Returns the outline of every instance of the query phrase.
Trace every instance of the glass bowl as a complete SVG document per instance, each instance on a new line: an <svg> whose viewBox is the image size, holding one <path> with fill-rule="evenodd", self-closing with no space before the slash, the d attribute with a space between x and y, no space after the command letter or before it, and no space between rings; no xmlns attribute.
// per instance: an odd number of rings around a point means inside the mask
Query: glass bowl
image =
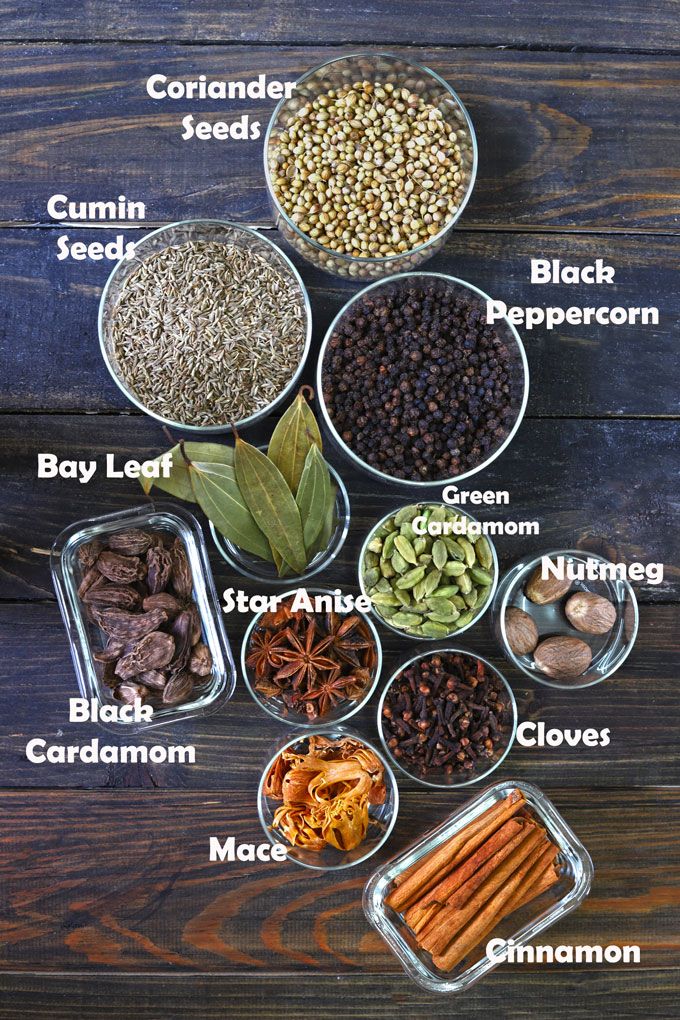
<svg viewBox="0 0 680 1020"><path fill-rule="evenodd" d="M360 52L330 60L310 70L298 80L291 98L281 100L273 112L264 141L264 165L268 193L278 227L285 239L305 258L319 268L340 276L358 279L372 279L417 266L442 248L449 233L461 215L471 195L477 171L477 142L472 122L460 98L444 79L428 68L390 53L364 53ZM438 233L412 250L390 256L363 258L342 254L322 245L300 229L283 209L276 195L272 179L272 169L278 140L290 122L304 105L329 91L358 80L365 80L409 88L438 109L448 123L456 129L461 149L461 180L458 190L458 207Z"/></svg>
<svg viewBox="0 0 680 1020"><path fill-rule="evenodd" d="M431 637L411 633L392 624L389 618L385 617L376 605L372 605L372 611L385 626L400 636L416 641L436 641L464 633L480 619L491 605L498 581L499 567L495 546L488 536L484 536L491 551L493 580L488 587L486 596L481 606L475 606L473 618L464 626L456 628L454 623L449 633L440 637ZM404 507L400 506L389 512L369 531L362 546L358 562L358 580L362 594L369 596L364 577L364 561L372 540L390 519ZM477 519L467 512L447 504L424 501L418 506L427 507L443 506L447 509L477 524ZM456 577L448 578L452 584L456 584ZM461 609L461 614L467 610Z"/></svg>
<svg viewBox="0 0 680 1020"><path fill-rule="evenodd" d="M508 780L493 785L459 808L440 825L425 834L400 854L380 867L369 880L364 890L363 905L367 920L380 934L412 980L430 992L449 993L467 990L501 963L501 951L491 958L484 952L489 936L450 972L443 972L435 966L429 953L418 946L404 919L385 902L398 876L465 828L485 811L504 799L514 790L520 790L525 798L525 810L545 828L559 851L558 860L562 867L559 882L500 922L493 935L521 946L535 942L540 934L577 908L589 894L594 874L593 863L588 852L549 799L537 787L520 780Z"/></svg>
<svg viewBox="0 0 680 1020"><path fill-rule="evenodd" d="M319 551L302 574L297 575L288 573L281 577L278 573L275 565L237 546L223 535L218 532L213 523L209 522L210 531L216 547L223 559L238 572L254 581L275 584L306 581L330 565L341 551L348 534L350 522L350 505L349 494L338 472L326 461L332 479L337 488L336 505L336 524L326 549Z"/></svg>
<svg viewBox="0 0 680 1020"><path fill-rule="evenodd" d="M264 769L258 788L258 812L261 824L270 844L288 847L288 858L301 866L317 871L338 871L361 864L374 854L386 843L396 822L399 803L398 787L393 772L383 754L369 742L349 728L338 726L328 727L318 726L313 733L301 733L280 744ZM386 796L384 804L368 806L370 820L367 836L359 846L350 851L341 851L329 845L321 851L312 851L292 846L286 838L272 827L276 807L281 803L265 796L264 785L274 763L280 754L289 747L307 751L309 738L313 735L321 735L335 741L343 737L351 737L359 741L374 753L383 765Z"/></svg>
<svg viewBox="0 0 680 1020"><path fill-rule="evenodd" d="M173 223L155 230L136 242L132 259L123 258L113 269L104 287L99 303L98 328L101 352L110 374L126 398L150 416L172 427L199 434L206 434L231 431L232 425L244 427L260 421L281 404L293 391L300 376L310 348L312 333L311 309L307 292L299 273L290 260L271 240L254 230L228 221L216 220L187 220ZM256 253L284 275L298 295L305 322L305 340L298 364L294 366L290 379L274 400L249 416L238 421L212 425L191 425L165 417L151 410L141 402L123 379L116 360L111 333L113 315L124 285L138 265L168 247L177 246L191 241L211 241L226 244L233 244Z"/></svg>
<svg viewBox="0 0 680 1020"><path fill-rule="evenodd" d="M252 619L244 636L241 651L241 669L248 690L254 701L269 715L286 724L316 731L322 726L344 722L363 708L373 695L380 677L382 666L382 647L376 628L368 615L357 609L353 609L350 615L356 615L364 622L374 642L377 659L371 678L362 697L358 700L342 699L329 713L315 719L310 719L304 714L296 712L288 708L280 697L265 698L256 688L253 670L246 663L250 639L264 613L259 613ZM315 588L306 590L311 597L317 594L333 595L329 589ZM285 593L279 598L283 599L296 593L299 589L294 589Z"/></svg>
<svg viewBox="0 0 680 1020"><path fill-rule="evenodd" d="M567 562L587 564L588 560L607 565L607 560L596 554L577 550L555 550L519 560L499 583L493 603L492 622L495 635L506 658L527 676L544 685L565 689L578 689L594 685L610 677L625 661L633 647L638 632L639 616L636 594L627 580L574 581L569 592L555 602L539 605L529 600L524 593L525 583L544 556L553 559L563 555ZM593 652L593 659L587 671L576 677L561 680L549 676L538 669L531 654L517 656L508 644L505 622L506 609L513 606L519 608L530 614L537 625L540 640L549 636L562 635L579 638L589 644ZM616 608L617 618L613 628L605 635L591 635L580 631L571 626L564 612L564 606L569 596L580 591L588 591L607 598Z"/></svg>
<svg viewBox="0 0 680 1020"><path fill-rule="evenodd" d="M78 561L78 551L83 544L132 528L153 529L181 539L191 567L193 582L193 596L201 618L202 640L210 650L213 662L211 675L193 700L179 705L167 705L155 708L152 721L135 723L123 722L99 723L106 729L136 731L178 720L210 715L230 698L235 687L236 673L200 525L188 510L173 504L158 502L103 516L77 522L60 533L53 545L51 556L52 577L68 638L81 696L98 701L98 705L115 705L111 690L102 683L102 670L92 656L106 642L100 629L89 617L77 593L84 572Z"/></svg>
<svg viewBox="0 0 680 1020"><path fill-rule="evenodd" d="M447 274L424 273L402 273L369 285L353 296L338 312L327 331L321 346L317 364L316 383L316 392L324 425L333 443L353 465L381 480L420 489L460 482L487 468L509 445L519 428L526 409L529 391L529 369L523 344L516 329L506 317L496 323L494 328L503 336L514 355L513 403L515 412L513 423L506 437L477 465L452 477L432 479L422 481L400 478L389 474L371 465L357 455L341 437L334 424L325 400L323 383L325 355L330 341L342 320L354 304L365 299L367 295L378 289L396 288L413 279L429 282L436 281L442 289L465 293L469 292L468 296L482 298L485 302L491 299L483 290L467 282Z"/></svg>
<svg viewBox="0 0 680 1020"><path fill-rule="evenodd" d="M377 726L383 749L390 762L415 782L432 788L445 789L464 787L478 782L490 775L506 758L515 740L518 721L517 705L511 688L504 676L488 660L477 654L464 649L444 647L416 655L399 666L392 675L383 689L377 709ZM506 727L504 739L496 748L492 757L484 760L483 767L470 773L448 775L441 769L423 776L405 765L394 756L389 746L383 723L383 707L390 688L403 671L422 659L429 658L434 655L463 655L483 663L487 670L498 679L508 698L512 714L511 724Z"/></svg>

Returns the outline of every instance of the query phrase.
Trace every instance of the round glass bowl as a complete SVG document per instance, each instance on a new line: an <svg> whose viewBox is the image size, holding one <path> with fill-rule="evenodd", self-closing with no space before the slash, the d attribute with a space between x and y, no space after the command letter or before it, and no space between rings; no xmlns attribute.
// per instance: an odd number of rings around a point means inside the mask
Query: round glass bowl
<svg viewBox="0 0 680 1020"><path fill-rule="evenodd" d="M425 786L436 788L452 788L468 786L488 777L506 758L515 740L518 721L517 705L511 688L503 676L487 659L463 649L445 647L415 656L398 667L386 684L381 695L377 712L377 724L382 747L390 762L413 780ZM482 664L499 682L507 697L511 711L512 719L506 721L506 726L503 738L494 749L492 757L480 760L480 767L466 772L447 774L443 767L431 771L424 775L406 766L401 759L395 757L389 745L383 722L383 711L388 692L403 672L420 660L430 658L434 655L446 656L455 655L466 656Z"/></svg>
<svg viewBox="0 0 680 1020"><path fill-rule="evenodd" d="M381 292L389 292L390 288L408 287L410 282L414 280L424 284L432 283L453 295L460 294L472 299L482 298L484 302L492 300L484 291L467 282L445 274L424 272L400 274L369 285L352 297L337 314L326 333L319 354L316 377L316 392L324 424L333 442L351 463L376 478L417 489L461 482L489 466L510 444L521 424L527 405L529 389L529 370L524 347L517 331L506 317L494 324L496 331L505 341L512 357L511 367L513 375L511 381L513 417L511 425L503 440L489 450L487 454L478 464L452 477L434 478L421 481L397 477L378 469L357 455L343 439L336 428L326 403L324 392L324 362L329 343L354 305L371 295L371 299Z"/></svg>
<svg viewBox="0 0 680 1020"><path fill-rule="evenodd" d="M306 73L297 81L292 97L281 100L273 112L264 142L264 162L268 193L279 229L285 238L300 254L319 268L340 276L358 279L373 279L417 266L441 249L449 233L461 215L471 195L477 171L477 142L473 126L466 109L455 91L437 74L428 68L390 53L357 53L327 61ZM389 256L363 258L341 253L321 244L297 226L279 202L272 177L276 167L277 149L281 136L305 105L319 99L331 90L337 90L358 81L365 81L407 89L435 107L449 126L456 130L461 160L459 171L461 178L457 191L457 208L436 234L411 250Z"/></svg>
<svg viewBox="0 0 680 1020"><path fill-rule="evenodd" d="M376 853L386 842L389 837L397 819L399 800L398 788L394 774L384 755L369 742L348 728L336 726L330 727L317 726L313 734L299 734L279 746L264 770L258 788L258 814L266 836L273 845L281 845L289 848L288 858L301 866L320 871L337 871L358 865ZM277 830L272 828L276 809L283 803L267 796L264 790L267 777L280 754L290 748L303 752L308 751L310 737L315 735L323 736L334 741L346 737L352 737L374 753L383 766L386 795L383 804L369 805L369 825L367 835L360 845L349 851L341 851L330 845L325 846L322 851L314 851L294 846Z"/></svg>
<svg viewBox="0 0 680 1020"><path fill-rule="evenodd" d="M233 425L244 427L263 419L291 394L299 378L310 348L312 333L311 309L306 289L298 272L286 255L268 238L249 228L226 221L216 220L187 220L170 224L153 231L134 244L134 258L123 258L113 269L104 287L99 304L98 327L101 352L110 374L126 398L150 416L170 426L198 434L230 431ZM305 338L298 362L292 366L290 378L276 398L250 415L235 422L229 421L219 424L204 425L188 424L159 414L145 406L123 378L114 348L112 325L116 308L127 280L139 265L168 247L176 247L190 242L212 242L236 246L259 256L283 275L291 289L298 295L300 308L303 316Z"/></svg>
<svg viewBox="0 0 680 1020"><path fill-rule="evenodd" d="M492 618L494 632L506 658L527 676L541 684L564 689L578 689L590 686L608 678L619 668L632 650L638 632L639 616L636 595L626 579L574 581L569 592L553 602L541 605L528 600L524 591L527 580L545 556L555 561L557 557L565 557L566 563L586 564L590 561L611 566L607 560L595 554L576 550L554 550L520 560L500 581L493 603ZM580 675L565 679L556 679L540 671L533 659L533 654L516 655L509 646L505 622L506 608L516 607L526 612L533 618L539 633L539 641L549 637L560 635L581 639L590 645L593 655L589 668ZM608 599L616 609L616 622L610 631L603 635L592 635L578 630L571 626L565 614L564 606L570 596L579 591L588 591Z"/></svg>
<svg viewBox="0 0 680 1020"><path fill-rule="evenodd" d="M454 540L455 557L447 550L449 557L448 562L466 563L467 568L463 573L466 579L465 587L471 586L471 591L476 590L483 595L483 601L473 607L474 614L467 624L457 627L455 620L451 623L448 631L439 634L427 635L418 633L393 624L388 616L383 615L384 609L373 603L372 611L384 625L397 634L410 640L437 641L462 634L476 623L491 605L498 580L499 568L497 554L493 543L485 537L492 563L489 568L484 568L476 561L476 567L483 569L493 577L489 586L478 585L470 577L469 566L464 558L466 550L455 542L457 535L450 534L448 545ZM389 533L403 536L413 545L421 536L414 535L412 526L408 528L410 521L405 521L390 532L386 528L395 516L414 505L424 510L442 507L448 512L475 524L480 523L468 513L443 503L422 501L422 503L406 505L389 512L369 531L361 550L358 563L358 580L362 593L370 598L369 587L366 583L367 570L372 569L372 565L366 562L368 556L373 552L380 562L383 552L377 553L369 548L373 542L383 540L383 544L389 540ZM464 593L460 588L459 576L446 577L442 572L437 588L455 586L459 587L459 591L442 597L449 599L453 597L461 618L470 611L466 601L471 592ZM398 566L405 569L395 571L395 578L406 573L417 564L399 562ZM436 597L436 588L431 594L415 600L419 606L423 606L427 598ZM406 604L400 607L391 607L397 611L415 612ZM406 590L412 607L414 601L414 588ZM390 567L395 562L394 552L389 553ZM468 539L469 544L473 546L480 536ZM427 613L421 613L423 622L428 619ZM432 568L432 564L428 564L428 572ZM442 540L446 542L446 537L442 535ZM401 562L404 558L399 556Z"/></svg>
<svg viewBox="0 0 680 1020"><path fill-rule="evenodd" d="M256 689L254 670L246 664L251 639L264 613L259 613L252 619L244 636L241 649L241 669L248 690L253 699L265 712L279 721L291 725L316 731L322 726L344 722L360 710L371 698L376 688L382 670L382 648L379 636L375 627L369 616L354 608L349 614L340 614L341 620L347 615L356 615L363 621L374 643L376 655L376 662L370 679L362 696L357 700L345 698L336 705L328 713L314 719L287 707L280 696L266 697ZM334 594L328 589L315 588L307 590L309 596ZM283 599L296 593L298 588L279 596Z"/></svg>
<svg viewBox="0 0 680 1020"><path fill-rule="evenodd" d="M279 584L283 582L302 582L309 579L330 565L340 552L348 534L350 521L350 504L348 492L340 476L330 464L326 461L333 483L337 486L336 507L336 524L326 549L319 551L302 574L296 575L290 574L280 577L274 564L267 561L237 546L223 535L218 532L213 523L209 522L211 534L216 547L225 561L238 572L254 581L266 583Z"/></svg>

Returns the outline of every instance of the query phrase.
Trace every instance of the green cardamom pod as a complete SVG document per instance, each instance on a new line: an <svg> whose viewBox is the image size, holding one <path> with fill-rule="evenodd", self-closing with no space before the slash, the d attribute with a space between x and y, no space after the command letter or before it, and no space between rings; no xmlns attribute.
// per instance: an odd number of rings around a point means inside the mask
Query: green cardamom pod
<svg viewBox="0 0 680 1020"><path fill-rule="evenodd" d="M478 567L471 567L469 572L472 578L479 584L484 586L488 586L492 584L493 580L492 576L486 571Z"/></svg>
<svg viewBox="0 0 680 1020"><path fill-rule="evenodd" d="M411 541L402 534L397 536L394 543L397 551L409 564L417 564L417 556Z"/></svg>
<svg viewBox="0 0 680 1020"><path fill-rule="evenodd" d="M422 566L418 566L406 573L396 581L396 585L397 589L406 589L411 588L420 581L422 580L425 574L425 568Z"/></svg>
<svg viewBox="0 0 680 1020"><path fill-rule="evenodd" d="M435 566L440 570L444 567L448 560L449 556L446 544L443 540L439 538L434 543L432 549L432 555Z"/></svg>

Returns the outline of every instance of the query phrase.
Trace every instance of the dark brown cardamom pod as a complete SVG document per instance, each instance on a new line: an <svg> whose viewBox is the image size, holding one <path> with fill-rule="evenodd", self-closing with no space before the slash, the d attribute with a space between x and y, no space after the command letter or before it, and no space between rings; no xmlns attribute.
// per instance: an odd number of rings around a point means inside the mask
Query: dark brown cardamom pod
<svg viewBox="0 0 680 1020"><path fill-rule="evenodd" d="M106 646L102 649L93 653L93 657L95 661L103 663L114 663L124 652L125 645L124 640L112 637L108 639Z"/></svg>
<svg viewBox="0 0 680 1020"><path fill-rule="evenodd" d="M96 567L104 576L115 583L128 584L138 579L141 575L140 571L141 561L137 556L129 557L108 550L104 550L97 559Z"/></svg>
<svg viewBox="0 0 680 1020"><path fill-rule="evenodd" d="M80 566L85 570L89 570L95 563L103 548L102 542L97 539L83 544L78 548L77 555Z"/></svg>
<svg viewBox="0 0 680 1020"><path fill-rule="evenodd" d="M192 622L192 614L187 610L183 610L172 623L170 630L175 640L175 652L171 662L169 664L169 668L174 671L184 668L188 662L191 650Z"/></svg>
<svg viewBox="0 0 680 1020"><path fill-rule="evenodd" d="M173 705L183 703L190 699L193 692L193 681L190 675L185 671L180 671L172 675L165 687L163 691L162 698L164 704Z"/></svg>
<svg viewBox="0 0 680 1020"><path fill-rule="evenodd" d="M142 604L145 611L149 611L153 609L162 609L167 613L169 619L174 619L183 607L176 597L168 592L160 592L157 594L145 596Z"/></svg>
<svg viewBox="0 0 680 1020"><path fill-rule="evenodd" d="M163 690L167 683L167 679L166 674L158 670L147 670L137 674L136 681L142 683L153 690Z"/></svg>
<svg viewBox="0 0 680 1020"><path fill-rule="evenodd" d="M121 683L114 689L113 696L117 700L127 704L133 704L135 700L139 700L143 703L149 699L150 693L149 689L139 684L128 681Z"/></svg>
<svg viewBox="0 0 680 1020"><path fill-rule="evenodd" d="M100 678L102 685L112 689L116 687L120 682L119 678L115 675L114 664L113 660L105 663L101 669L101 673Z"/></svg>
<svg viewBox="0 0 680 1020"><path fill-rule="evenodd" d="M86 604L99 608L112 607L127 609L137 608L141 601L140 593L130 586L106 585L104 586L91 588L85 594L83 599Z"/></svg>
<svg viewBox="0 0 680 1020"><path fill-rule="evenodd" d="M162 610L153 610L147 613L136 614L119 608L109 608L101 610L93 608L92 615L99 625L108 635L130 641L138 639L158 629L163 623L167 622L167 614Z"/></svg>
<svg viewBox="0 0 680 1020"><path fill-rule="evenodd" d="M116 674L123 679L129 679L145 671L159 669L169 665L175 650L175 639L169 634L157 631L144 636L132 649L118 660L115 669Z"/></svg>
<svg viewBox="0 0 680 1020"><path fill-rule="evenodd" d="M108 539L108 545L110 549L116 552L130 556L138 555L142 555L147 552L151 543L151 537L148 533L138 529L128 529L128 530L112 534Z"/></svg>
<svg viewBox="0 0 680 1020"><path fill-rule="evenodd" d="M190 597L193 589L192 575L185 549L180 539L176 538L170 550L170 554L172 562L172 586L177 595L182 599L186 599Z"/></svg>
<svg viewBox="0 0 680 1020"><path fill-rule="evenodd" d="M90 567L85 573L80 583L78 590L78 595L80 599L84 598L85 594L93 588L101 586L105 584L105 579L96 567Z"/></svg>
<svg viewBox="0 0 680 1020"><path fill-rule="evenodd" d="M201 677L205 677L211 673L213 661L211 653L208 647L203 642L197 642L193 648L189 660L189 669L191 673Z"/></svg>
<svg viewBox="0 0 680 1020"><path fill-rule="evenodd" d="M191 620L191 646L195 645L202 638L202 629L200 615L197 606L192 602L187 607L186 611L190 614Z"/></svg>
<svg viewBox="0 0 680 1020"><path fill-rule="evenodd" d="M147 583L150 594L157 594L163 591L167 587L172 570L172 561L169 552L165 549L161 547L152 547L147 554L146 561L148 569L147 578Z"/></svg>

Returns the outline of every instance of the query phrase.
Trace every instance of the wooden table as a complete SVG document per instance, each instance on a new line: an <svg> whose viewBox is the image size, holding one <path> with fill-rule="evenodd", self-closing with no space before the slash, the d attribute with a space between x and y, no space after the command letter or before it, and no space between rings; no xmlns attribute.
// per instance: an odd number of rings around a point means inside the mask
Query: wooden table
<svg viewBox="0 0 680 1020"><path fill-rule="evenodd" d="M679 200L677 135L678 5L674 0L552 3L363 3L196 2L64 3L2 6L3 105L0 111L1 281L4 311L0 327L3 506L0 552L0 786L0 1017L264 1017L439 1015L584 1018L676 1015L680 984L680 788L678 672L680 573L677 536L679 409L677 238ZM531 549L577 546L624 560L663 560L665 583L639 586L641 628L636 648L614 680L578 694L538 688L505 665L523 716L553 725L611 727L609 748L514 749L498 775L533 780L551 796L593 854L597 876L587 904L549 932L547 943L640 944L639 967L503 967L462 999L438 1000L412 985L363 917L360 892L371 870L466 799L465 793L429 792L402 781L402 809L388 847L371 862L335 877L309 873L293 865L219 865L207 860L210 835L260 841L254 794L266 754L282 730L255 707L240 681L234 699L214 717L173 727L152 738L196 745L197 763L189 767L35 766L24 755L31 736L84 742L102 731L65 721L75 680L49 574L49 548L58 531L76 519L138 504L137 483L36 481L36 453L50 451L64 457L153 456L166 445L159 426L130 407L107 376L96 340L97 301L110 263L56 261L56 238L65 230L46 216L46 201L56 191L80 200L126 196L147 202L146 225L192 216L229 218L272 230L258 143L182 142L178 122L187 111L217 116L220 104L152 103L143 86L153 70L178 78L271 76L288 79L332 55L375 44L401 50L441 72L461 93L479 133L480 171L472 200L450 242L430 266L464 277L511 304L590 304L659 305L659 327L573 327L525 334L532 383L527 417L510 449L478 479L485 488L508 488L515 519L540 520L541 539L502 539L498 544L504 569ZM323 580L355 591L357 550L368 525L401 496L336 461L351 491L353 527L342 555ZM616 267L616 283L608 288L531 287L527 275L532 255L584 264L599 256ZM312 296L315 345L353 287L297 261ZM466 646L503 663L484 619L465 636ZM408 643L383 631L386 674L410 653ZM243 583L212 555L218 587ZM374 734L374 703L356 721L361 733ZM266 124L271 102L238 106ZM71 240L102 238L101 229L68 228ZM229 634L237 653L244 624L228 619Z"/></svg>

